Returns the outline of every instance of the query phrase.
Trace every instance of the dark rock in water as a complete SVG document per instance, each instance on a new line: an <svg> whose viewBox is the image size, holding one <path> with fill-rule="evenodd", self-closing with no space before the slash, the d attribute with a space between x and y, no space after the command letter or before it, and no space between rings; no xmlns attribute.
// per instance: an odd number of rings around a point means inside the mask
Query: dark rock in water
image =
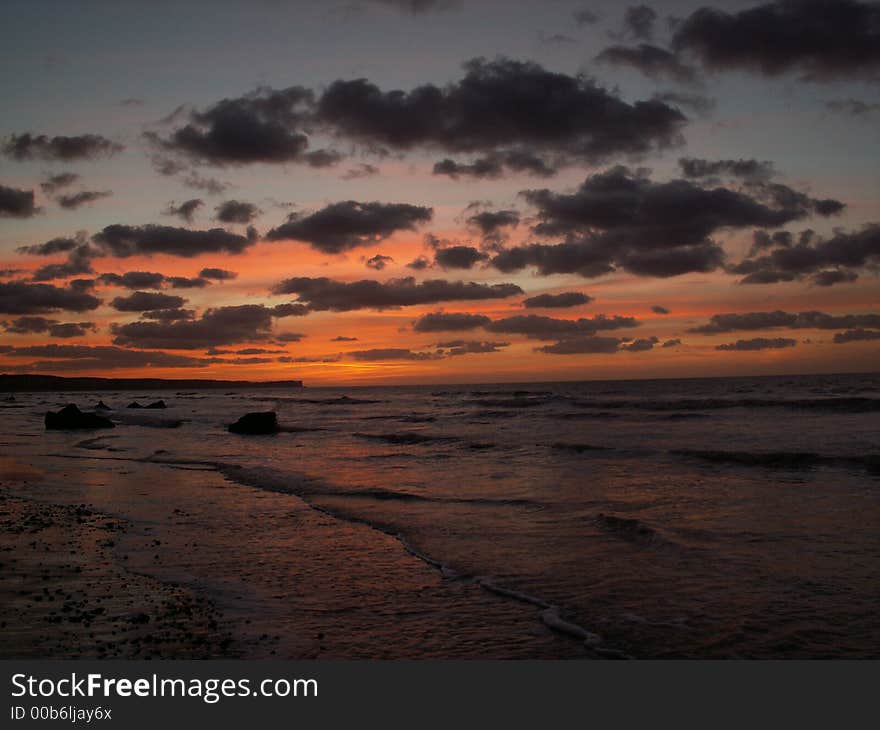
<svg viewBox="0 0 880 730"><path fill-rule="evenodd" d="M599 513L597 516L597 520L600 526L611 531L615 532L628 539L643 542L649 542L655 537L656 533L652 528L636 519L621 517L609 514Z"/></svg>
<svg viewBox="0 0 880 730"><path fill-rule="evenodd" d="M95 407L95 410L113 410L101 400Z"/></svg>
<svg viewBox="0 0 880 730"><path fill-rule="evenodd" d="M238 421L228 426L228 430L234 433L254 435L277 433L279 429L276 412L253 412L245 415L238 419Z"/></svg>
<svg viewBox="0 0 880 730"><path fill-rule="evenodd" d="M48 411L45 416L45 426L47 430L66 430L81 429L114 428L113 422L106 418L92 413L81 412L75 404L69 404L57 412Z"/></svg>
<svg viewBox="0 0 880 730"><path fill-rule="evenodd" d="M129 409L140 409L144 407L139 403L140 402L135 401L127 405L128 410Z"/></svg>
<svg viewBox="0 0 880 730"><path fill-rule="evenodd" d="M158 400L144 407L148 409L165 409L166 407L164 400Z"/></svg>

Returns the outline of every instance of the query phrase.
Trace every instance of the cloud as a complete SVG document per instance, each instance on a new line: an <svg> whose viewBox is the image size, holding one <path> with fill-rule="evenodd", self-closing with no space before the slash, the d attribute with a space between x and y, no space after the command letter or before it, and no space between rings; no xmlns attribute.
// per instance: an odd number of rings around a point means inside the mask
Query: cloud
<svg viewBox="0 0 880 730"><path fill-rule="evenodd" d="M187 277L173 276L171 277L167 277L165 280L171 287L176 289L183 288L203 288L211 284L210 280L200 277Z"/></svg>
<svg viewBox="0 0 880 730"><path fill-rule="evenodd" d="M566 292L558 294L543 294L528 298L523 301L523 305L527 308L564 308L582 305L593 301L593 297L579 292Z"/></svg>
<svg viewBox="0 0 880 730"><path fill-rule="evenodd" d="M369 0L371 2L387 6L403 12L415 15L447 10L459 6L459 0Z"/></svg>
<svg viewBox="0 0 880 730"><path fill-rule="evenodd" d="M667 104L692 110L693 112L702 117L708 117L716 106L716 100L701 94L693 93L684 93L676 91L663 91L655 94L652 98Z"/></svg>
<svg viewBox="0 0 880 730"><path fill-rule="evenodd" d="M520 223L520 215L518 211L510 209L502 210L482 210L467 217L466 221L467 225L479 231L484 241L491 244L502 244L508 237L502 232L506 228L514 228Z"/></svg>
<svg viewBox="0 0 880 730"><path fill-rule="evenodd" d="M880 103L868 102L851 98L849 99L843 99L829 100L825 102L825 107L834 112L847 115L858 118L865 117L880 111Z"/></svg>
<svg viewBox="0 0 880 730"><path fill-rule="evenodd" d="M365 264L367 268L370 268L378 271L384 269L389 263L393 263L394 259L392 257L379 254L377 254L366 260Z"/></svg>
<svg viewBox="0 0 880 730"><path fill-rule="evenodd" d="M858 274L852 271L837 270L834 269L830 270L824 270L816 272L811 278L812 283L818 286L827 287L842 283L850 283L855 282L858 278Z"/></svg>
<svg viewBox="0 0 880 730"><path fill-rule="evenodd" d="M95 159L112 156L123 150L123 146L97 134L88 134L77 136L58 136L34 135L30 133L11 134L2 147L5 155L18 161L37 159L49 161L66 161Z"/></svg>
<svg viewBox="0 0 880 730"><path fill-rule="evenodd" d="M256 218L261 212L257 206L251 203L234 200L228 200L216 207L216 220L226 223L248 224Z"/></svg>
<svg viewBox="0 0 880 730"><path fill-rule="evenodd" d="M406 264L406 267L417 271L425 270L431 266L430 260L424 256L420 256L412 261Z"/></svg>
<svg viewBox="0 0 880 730"><path fill-rule="evenodd" d="M83 336L89 331L95 331L96 327L93 322L62 323L57 320L52 320L39 316L22 316L11 322L2 322L5 331L16 334L35 334L48 333L50 337L63 338L78 337Z"/></svg>
<svg viewBox="0 0 880 730"><path fill-rule="evenodd" d="M659 305L654 305L651 307L651 311L657 314L666 315L670 314L670 311L666 307Z"/></svg>
<svg viewBox="0 0 880 730"><path fill-rule="evenodd" d="M661 348L668 348L680 346L682 343L681 339L670 339L665 341L661 344Z"/></svg>
<svg viewBox="0 0 880 730"><path fill-rule="evenodd" d="M707 272L718 268L725 259L724 250L711 236L722 230L752 226L772 227L817 214L825 215L841 204L836 201L817 200L783 185L773 184L753 184L746 191L704 186L688 180L676 179L666 182L653 182L642 172L619 166L590 176L574 193L556 193L546 189L523 191L522 196L537 209L537 223L531 231L541 237L561 236L565 242L551 245L533 243L500 251L490 263L504 273L534 265L542 275L572 273L587 277L600 276L619 268L643 276L668 277L690 272Z"/></svg>
<svg viewBox="0 0 880 730"><path fill-rule="evenodd" d="M141 321L111 325L115 345L145 349L157 349L162 348L192 350L270 339L273 316L278 316L273 308L262 305L250 305L226 306L208 309L197 319L185 319L170 321Z"/></svg>
<svg viewBox="0 0 880 730"><path fill-rule="evenodd" d="M492 153L475 159L470 163L458 162L449 158L445 158L435 163L431 172L435 175L445 175L454 179L461 177L472 177L480 179L495 179L501 177L508 171L527 174L539 177L550 177L556 174L555 164L525 150L517 150L503 153Z"/></svg>
<svg viewBox="0 0 880 730"><path fill-rule="evenodd" d="M418 283L412 276L383 282L364 280L349 283L323 278L294 277L283 281L272 290L277 294L297 294L300 302L306 303L311 310L349 311L360 309L385 309L450 301L501 299L523 293L519 286L507 283L491 285L472 282L438 280L428 280Z"/></svg>
<svg viewBox="0 0 880 730"><path fill-rule="evenodd" d="M657 14L655 10L649 6L643 4L628 7L625 12L623 22L625 32L637 39L648 41L653 38L654 26L657 18Z"/></svg>
<svg viewBox="0 0 880 730"><path fill-rule="evenodd" d="M777 0L734 12L706 7L698 9L682 21L673 32L672 46L676 51L688 53L711 70L745 70L771 77L794 71L809 81L851 80L855 78L875 78L880 70L880 4L855 0Z"/></svg>
<svg viewBox="0 0 880 730"><path fill-rule="evenodd" d="M379 168L371 164L363 163L359 163L356 167L349 169L342 177L343 180L351 180L360 179L377 175L379 174Z"/></svg>
<svg viewBox="0 0 880 730"><path fill-rule="evenodd" d="M167 367L199 367L217 361L203 358L195 358L162 352L136 351L107 346L63 345L50 344L46 345L13 348L7 355L18 357L32 357L55 358L55 360L33 362L19 369L25 370L52 371L106 370L121 368Z"/></svg>
<svg viewBox="0 0 880 730"><path fill-rule="evenodd" d="M691 179L710 178L725 175L746 180L759 182L768 180L777 174L772 162L752 159L731 159L710 161L705 159L681 157L678 162L684 176Z"/></svg>
<svg viewBox="0 0 880 730"><path fill-rule="evenodd" d="M229 189L230 185L215 178L211 177L203 176L195 172L191 172L181 179L182 184L194 190L199 190L209 195L221 195Z"/></svg>
<svg viewBox="0 0 880 730"><path fill-rule="evenodd" d="M196 230L153 224L137 226L115 224L107 226L91 239L107 254L122 258L139 255L167 254L189 258L198 256L205 253L224 253L239 254L256 242L256 232L250 229L247 237L218 228L207 230Z"/></svg>
<svg viewBox="0 0 880 730"><path fill-rule="evenodd" d="M237 272L227 270L219 268L203 268L199 273L199 277L206 279L221 281L226 281L236 279L238 275Z"/></svg>
<svg viewBox="0 0 880 730"><path fill-rule="evenodd" d="M875 329L880 329L880 314L855 314L833 315L814 310L794 313L778 310L768 312L728 313L712 315L708 323L688 330L694 333L709 334L778 328L797 329L840 329L861 327Z"/></svg>
<svg viewBox="0 0 880 730"><path fill-rule="evenodd" d="M349 342L356 341L359 339L356 337L349 337L340 335L335 337L330 340L332 342Z"/></svg>
<svg viewBox="0 0 880 730"><path fill-rule="evenodd" d="M618 67L623 66L630 67L653 79L667 78L678 83L691 84L697 82L697 74L694 68L683 63L674 53L652 44L646 43L641 43L635 46L615 45L606 48L597 55L594 60L599 63L603 63Z"/></svg>
<svg viewBox="0 0 880 730"><path fill-rule="evenodd" d="M550 317L530 314L531 315L517 315L492 321L485 325L485 329L494 333L523 335L530 339L546 340L559 339L568 339L594 335L599 331L636 327L640 324L635 318L618 316L607 317L600 314L593 318L582 318L575 320L558 319Z"/></svg>
<svg viewBox="0 0 880 730"><path fill-rule="evenodd" d="M377 202L363 203L349 200L331 204L311 214L292 214L287 223L269 231L265 237L269 240L295 240L307 242L315 249L328 254L337 254L354 248L376 244L399 231L414 230L420 224L430 221L433 215L433 208L404 204L385 204Z"/></svg>
<svg viewBox="0 0 880 730"><path fill-rule="evenodd" d="M804 231L795 244L788 232L777 233L770 237L756 237L756 244L750 253L752 257L728 268L731 273L746 275L740 282L746 284L774 283L778 281L789 281L813 274L815 283L825 285L849 281L854 270L875 267L880 261L880 223L869 223L859 230L850 232L839 230L830 238L823 238L810 231ZM766 248L772 249L768 254L758 256L754 254Z"/></svg>
<svg viewBox="0 0 880 730"><path fill-rule="evenodd" d="M40 209L35 206L33 190L24 190L0 185L0 218L4 217L21 218L28 218L32 217L38 213Z"/></svg>
<svg viewBox="0 0 880 730"><path fill-rule="evenodd" d="M50 337L65 338L80 337L84 336L90 331L95 331L95 327L94 323L88 322L80 322L78 323L56 323L49 326L48 330Z"/></svg>
<svg viewBox="0 0 880 730"><path fill-rule="evenodd" d="M77 193L58 195L55 199L62 208L69 209L75 209L82 206L113 195L112 191L82 191Z"/></svg>
<svg viewBox="0 0 880 730"><path fill-rule="evenodd" d="M479 58L465 63L465 77L444 87L426 84L407 91L384 91L366 79L333 82L317 100L316 118L339 136L375 148L405 151L416 149L478 154L484 160L495 160L508 167L517 154L544 159L549 165L597 162L616 155L641 154L680 143L680 133L686 118L677 110L657 100L628 103L588 78L549 71L535 63L499 58L490 61Z"/></svg>
<svg viewBox="0 0 880 730"><path fill-rule="evenodd" d="M536 352L542 352L547 354L562 355L589 354L612 354L617 352L622 340L612 337L582 336L563 340L551 345L547 345L536 348Z"/></svg>
<svg viewBox="0 0 880 730"><path fill-rule="evenodd" d="M304 131L308 124L314 93L298 85L280 90L261 87L239 98L224 99L202 111L190 111L187 123L173 130L169 136L162 137L154 132L145 133L146 139L162 154L187 157L194 162L222 167L256 163L280 164L297 162L322 167L336 160L333 154L323 150L309 151L309 135Z"/></svg>
<svg viewBox="0 0 880 730"><path fill-rule="evenodd" d="M63 188L68 187L80 179L80 175L69 172L50 176L47 180L39 185L45 194L52 195L59 190Z"/></svg>
<svg viewBox="0 0 880 730"><path fill-rule="evenodd" d="M399 348L378 348L374 349L347 352L347 355L355 360L368 362L375 361L400 360L412 360L419 361L439 359L441 356L435 353L420 352L416 352L409 349Z"/></svg>
<svg viewBox="0 0 880 730"><path fill-rule="evenodd" d="M65 238L61 237L53 239L42 244L18 247L16 253L41 256L48 256L73 250L78 246L86 243L86 237L84 233L80 233L74 238Z"/></svg>
<svg viewBox="0 0 880 730"><path fill-rule="evenodd" d="M716 345L715 349L722 351L755 351L769 349L779 349L796 346L797 341L793 339L783 338L763 338L759 337L746 340L738 340L733 343Z"/></svg>
<svg viewBox="0 0 880 730"><path fill-rule="evenodd" d="M596 13L589 9L584 8L573 13L573 18L578 27L582 27L588 25L593 25L599 22L600 18Z"/></svg>
<svg viewBox="0 0 880 730"><path fill-rule="evenodd" d="M835 333L832 340L837 344L843 344L851 342L860 341L880 340L880 331L876 330L867 330L860 328L845 331L841 333Z"/></svg>
<svg viewBox="0 0 880 730"><path fill-rule="evenodd" d="M657 337L652 336L648 338L640 338L628 343L620 345L620 350L635 352L651 351L659 341Z"/></svg>
<svg viewBox="0 0 880 730"><path fill-rule="evenodd" d="M118 311L125 312L139 312L155 310L180 309L185 301L182 297L153 292L137 291L126 297L115 297L109 305Z"/></svg>
<svg viewBox="0 0 880 730"><path fill-rule="evenodd" d="M489 255L471 246L457 245L438 249L435 253L435 263L444 269L471 269L478 263L488 260Z"/></svg>
<svg viewBox="0 0 880 730"><path fill-rule="evenodd" d="M490 318L484 315L461 313L451 313L435 312L424 315L415 322L413 326L414 331L422 333L433 332L458 331L465 331L487 326L491 322Z"/></svg>
<svg viewBox="0 0 880 730"><path fill-rule="evenodd" d="M123 274L109 273L101 274L97 279L103 283L114 286L120 286L131 290L140 289L159 289L165 281L165 276L157 272L131 271Z"/></svg>
<svg viewBox="0 0 880 730"><path fill-rule="evenodd" d="M45 265L37 269L32 275L32 281L45 281L62 278L66 278L83 274L94 274L91 262L96 252L87 244L79 244L68 253L67 260L62 263Z"/></svg>
<svg viewBox="0 0 880 730"><path fill-rule="evenodd" d="M199 198L185 200L180 205L176 205L174 201L170 202L164 212L167 215L171 215L176 216L187 222L192 222L195 212L204 205L204 201Z"/></svg>
<svg viewBox="0 0 880 730"><path fill-rule="evenodd" d="M61 288L43 283L28 283L20 281L0 282L0 313L9 314L42 314L61 310L76 312L82 312L94 310L101 304L101 300L84 292Z"/></svg>
<svg viewBox="0 0 880 730"><path fill-rule="evenodd" d="M504 348L509 347L510 343L506 342L484 341L473 341L455 340L457 341L441 342L437 343L438 353L445 357L451 357L472 354L492 353L497 352Z"/></svg>

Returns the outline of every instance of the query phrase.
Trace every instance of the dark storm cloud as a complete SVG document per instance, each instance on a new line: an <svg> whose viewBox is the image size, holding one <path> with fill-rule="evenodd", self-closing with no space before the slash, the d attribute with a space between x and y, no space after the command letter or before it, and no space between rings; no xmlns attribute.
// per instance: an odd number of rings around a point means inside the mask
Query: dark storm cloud
<svg viewBox="0 0 880 730"><path fill-rule="evenodd" d="M816 275L815 284L828 285L852 280L851 276L859 269L876 267L880 262L880 224L870 223L857 231L849 232L838 230L831 238L823 238L810 231L803 231L795 244L791 236L773 234L770 238L756 237L750 257L728 268L731 273L745 275L740 283L749 284L772 283L779 281L790 281L809 275ZM768 248L773 248L769 253L757 257L753 254Z"/></svg>
<svg viewBox="0 0 880 730"><path fill-rule="evenodd" d="M715 70L742 69L773 77L791 71L811 81L849 80L855 77L876 78L880 67L880 3L854 0L778 0L732 12L706 7L700 8L682 21L675 29L671 45L676 51L689 53L708 68Z"/></svg>
<svg viewBox="0 0 880 730"><path fill-rule="evenodd" d="M33 191L14 188L0 185L0 217L28 218L32 217L38 213L40 209L35 207Z"/></svg>
<svg viewBox="0 0 880 730"><path fill-rule="evenodd" d="M379 254L376 254L365 261L366 267L376 270L383 270L389 263L393 263L394 259L392 257Z"/></svg>
<svg viewBox="0 0 880 730"><path fill-rule="evenodd" d="M140 321L111 326L111 331L115 336L113 341L116 345L146 349L160 348L177 349L200 349L270 339L272 323L273 308L252 304L208 309L199 318L170 321Z"/></svg>
<svg viewBox="0 0 880 730"><path fill-rule="evenodd" d="M489 258L488 254L470 246L458 245L438 249L435 253L435 263L444 269L470 269L479 263L485 261Z"/></svg>
<svg viewBox="0 0 880 730"><path fill-rule="evenodd" d="M639 5L631 6L626 9L623 20L624 31L631 36L637 39L648 41L653 38L654 28L657 17L656 11L648 5L641 4Z"/></svg>
<svg viewBox="0 0 880 730"><path fill-rule="evenodd" d="M178 289L187 288L203 288L208 286L212 283L205 278L199 277L189 277L174 276L170 277L166 277L165 282L172 288Z"/></svg>
<svg viewBox="0 0 880 730"><path fill-rule="evenodd" d="M694 68L683 63L677 55L665 49L649 43L641 43L635 46L615 45L606 48L596 56L594 60L599 63L604 63L618 67L623 66L632 68L653 79L666 78L679 83L693 83L697 81L697 74Z"/></svg>
<svg viewBox="0 0 880 730"><path fill-rule="evenodd" d="M843 205L835 201L817 200L783 185L756 183L741 191L720 187L706 187L689 180L677 179L666 182L653 182L641 172L619 166L591 176L572 194L556 193L547 189L529 190L521 194L537 209L537 222L532 231L542 237L561 236L565 242L553 245L533 243L500 251L490 263L505 273L535 265L541 274L577 273L585 277L596 277L620 268L639 275L665 277L691 272L707 272L718 268L724 260L724 250L710 237L721 230L748 227L773 227L818 214L824 215Z"/></svg>
<svg viewBox="0 0 880 730"><path fill-rule="evenodd" d="M115 310L123 312L140 312L153 310L180 309L185 301L182 297L153 292L137 291L126 297L115 297L110 304Z"/></svg>
<svg viewBox="0 0 880 730"><path fill-rule="evenodd" d="M825 105L829 110L854 117L864 117L880 111L880 103L867 102L851 98L825 101Z"/></svg>
<svg viewBox="0 0 880 730"><path fill-rule="evenodd" d="M657 314L666 315L671 312L665 307L660 305L654 305L651 307L651 311Z"/></svg>
<svg viewBox="0 0 880 730"><path fill-rule="evenodd" d="M842 283L850 283L855 282L858 278L858 274L852 271L836 270L823 270L815 273L811 278L811 282L817 286L827 287Z"/></svg>
<svg viewBox="0 0 880 730"><path fill-rule="evenodd" d="M280 91L262 87L239 98L224 99L202 111L195 110L189 113L187 123L174 130L165 138L151 131L144 134L147 139L162 154L184 156L195 162L217 166L238 165L253 163L301 163L317 167L324 167L337 161L339 157L335 153L324 150L309 150L309 137L305 130L309 124L310 112L313 102L313 92L302 87L294 86Z"/></svg>
<svg viewBox="0 0 880 730"><path fill-rule="evenodd" d="M771 161L759 161L754 159L720 160L711 160L683 157L677 160L684 176L691 179L710 178L724 175L751 181L766 181L777 174Z"/></svg>
<svg viewBox="0 0 880 730"><path fill-rule="evenodd" d="M230 223L247 224L254 220L261 212L256 205L246 202L234 200L228 200L216 207L216 220L226 223Z"/></svg>
<svg viewBox="0 0 880 730"><path fill-rule="evenodd" d="M577 26L582 27L588 25L593 25L600 21L599 16L591 10L586 8L573 12L573 18Z"/></svg>
<svg viewBox="0 0 880 730"><path fill-rule="evenodd" d="M709 116L716 106L716 100L701 94L691 93L683 93L675 91L663 91L654 95L653 98L668 104L689 109L701 117L705 117Z"/></svg>
<svg viewBox="0 0 880 730"><path fill-rule="evenodd" d="M342 137L374 147L403 151L419 148L485 155L500 154L507 165L509 153L526 153L534 157L563 155L569 162L593 162L621 154L641 154L678 143L685 118L680 112L655 99L629 104L588 78L549 71L537 64L500 58L490 61L477 58L465 64L465 77L444 87L426 84L407 91L384 91L367 80L336 81L318 98L316 118Z"/></svg>
<svg viewBox="0 0 880 730"><path fill-rule="evenodd" d="M195 358L162 352L153 352L135 351L108 346L58 345L46 345L15 348L8 354L17 357L32 357L57 358L57 361L41 361L28 364L27 369L44 371L61 370L96 370L122 368L161 367L197 367L212 363L209 359Z"/></svg>
<svg viewBox="0 0 880 730"><path fill-rule="evenodd" d="M43 283L30 283L19 281L0 282L0 313L11 314L42 314L61 310L76 312L82 312L94 310L101 304L101 300L84 292L61 288Z"/></svg>
<svg viewBox="0 0 880 730"><path fill-rule="evenodd" d="M77 136L58 136L34 135L28 133L10 135L4 145L3 150L6 156L19 161L38 159L49 161L65 161L95 159L114 155L123 150L123 146L97 134L88 134Z"/></svg>
<svg viewBox="0 0 880 730"><path fill-rule="evenodd" d="M652 336L648 338L640 338L624 344L619 345L621 350L635 352L651 351L659 341L657 337Z"/></svg>
<svg viewBox="0 0 880 730"><path fill-rule="evenodd" d="M59 195L54 199L62 208L69 209L75 209L82 206L113 195L112 191L82 191L75 193Z"/></svg>
<svg viewBox="0 0 880 730"><path fill-rule="evenodd" d="M408 306L453 301L501 299L523 293L519 286L507 283L491 285L472 282L438 280L428 280L417 283L413 276L381 282L373 280L364 280L353 282L342 282L324 278L295 277L283 281L273 289L276 294L297 294L300 300L313 310L350 311L360 309L386 309Z"/></svg>
<svg viewBox="0 0 880 730"><path fill-rule="evenodd" d="M840 333L835 333L832 340L837 344L843 344L858 341L863 341L880 340L880 331L876 330L867 330L859 328L850 330Z"/></svg>
<svg viewBox="0 0 880 730"><path fill-rule="evenodd" d="M593 297L587 295L579 292L567 292L558 294L543 294L528 298L523 301L524 308L564 308L582 305L593 301Z"/></svg>
<svg viewBox="0 0 880 730"><path fill-rule="evenodd" d="M199 277L206 279L221 281L226 281L236 279L238 275L236 272L219 268L208 267L210 268L203 268L199 273Z"/></svg>
<svg viewBox="0 0 880 730"><path fill-rule="evenodd" d="M455 340L457 341L440 342L435 345L444 357L451 357L469 354L477 354L498 352L502 349L510 346L509 342L484 341L473 341Z"/></svg>
<svg viewBox="0 0 880 730"><path fill-rule="evenodd" d="M476 228L486 241L493 242L501 242L504 238L502 229L516 227L520 221L520 215L518 211L510 209L503 210L482 210L467 217L465 222L470 226Z"/></svg>
<svg viewBox="0 0 880 730"><path fill-rule="evenodd" d="M62 263L45 265L37 269L32 276L32 281L46 281L85 274L93 274L94 270L91 263L92 259L95 255L94 249L89 244L79 244L68 253L67 260Z"/></svg>
<svg viewBox="0 0 880 730"><path fill-rule="evenodd" d="M433 360L440 359L441 355L436 353L420 352L416 352L409 349L399 348L378 348L369 350L352 351L345 354L357 361L412 360L416 361Z"/></svg>
<svg viewBox="0 0 880 730"><path fill-rule="evenodd" d="M581 336L562 340L554 344L536 348L537 352L559 355L594 354L612 354L617 352L621 343L620 339L611 337Z"/></svg>
<svg viewBox="0 0 880 730"><path fill-rule="evenodd" d="M763 338L759 337L746 340L738 340L732 343L717 345L715 349L721 351L755 351L769 349L779 349L796 346L797 340L786 338Z"/></svg>
<svg viewBox="0 0 880 730"><path fill-rule="evenodd" d="M68 187L80 179L80 175L68 172L51 176L44 182L39 185L45 194L52 195L60 189Z"/></svg>
<svg viewBox="0 0 880 730"><path fill-rule="evenodd" d="M414 230L420 224L430 221L433 215L433 208L404 204L385 204L377 202L363 203L351 200L333 203L311 214L292 213L287 223L269 231L266 235L267 240L295 240L307 242L314 248L324 253L334 254L362 246L374 245L399 231Z"/></svg>
<svg viewBox="0 0 880 730"><path fill-rule="evenodd" d="M434 175L445 175L454 179L462 176L486 179L493 179L501 177L506 170L523 173L539 177L550 177L556 174L555 164L562 164L561 160L549 161L541 157L523 150L518 150L513 152L503 153L495 153L476 158L470 163L458 162L449 158L445 158L435 163L432 171Z"/></svg>
<svg viewBox="0 0 880 730"><path fill-rule="evenodd" d="M422 333L432 332L465 331L487 326L492 321L485 315L462 313L451 313L435 312L426 314L417 320L413 326L414 331Z"/></svg>
<svg viewBox="0 0 880 730"><path fill-rule="evenodd" d="M348 170L342 177L343 180L351 180L360 179L377 175L379 174L379 168L374 165L366 163L360 163L355 167Z"/></svg>
<svg viewBox="0 0 880 730"><path fill-rule="evenodd" d="M143 312L141 316L146 319L157 320L161 322L173 322L183 320L191 320L195 318L195 310L183 309L167 309L165 310L156 310Z"/></svg>
<svg viewBox="0 0 880 730"><path fill-rule="evenodd" d="M635 318L618 316L608 317L600 314L593 318L582 318L575 320L558 319L550 317L530 314L531 315L517 315L492 321L484 326L486 330L501 334L519 334L531 339L545 340L558 339L568 339L594 335L599 331L604 331L638 326L640 324Z"/></svg>
<svg viewBox="0 0 880 730"><path fill-rule="evenodd" d="M777 310L768 312L734 313L716 314L712 316L707 324L688 330L695 333L709 334L777 328L798 329L828 329L861 328L880 329L880 314L857 314L833 315L817 311L809 311L794 313Z"/></svg>
<svg viewBox="0 0 880 730"><path fill-rule="evenodd" d="M129 271L123 274L109 273L101 274L98 278L100 282L113 286L118 286L133 290L138 289L159 289L165 281L165 276L157 272Z"/></svg>
<svg viewBox="0 0 880 730"><path fill-rule="evenodd" d="M50 326L58 323L58 320L52 320L39 316L24 316L16 319L11 322L2 322L5 331L15 334L23 334L42 333L47 332Z"/></svg>
<svg viewBox="0 0 880 730"><path fill-rule="evenodd" d="M204 205L204 200L197 198L185 201L179 205L175 205L174 201L170 202L164 212L167 215L171 215L176 216L186 221L191 223L194 215L197 210Z"/></svg>
<svg viewBox="0 0 880 730"><path fill-rule="evenodd" d="M167 254L190 258L206 253L224 253L239 254L256 242L256 232L250 229L246 237L218 228L207 230L196 230L153 224L137 226L115 224L106 227L91 239L107 254L122 258L139 255Z"/></svg>

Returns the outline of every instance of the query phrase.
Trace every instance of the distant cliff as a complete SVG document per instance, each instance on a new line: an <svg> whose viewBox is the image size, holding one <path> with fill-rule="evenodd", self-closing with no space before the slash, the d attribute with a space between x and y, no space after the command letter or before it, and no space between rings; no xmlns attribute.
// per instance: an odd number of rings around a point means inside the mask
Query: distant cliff
<svg viewBox="0 0 880 730"><path fill-rule="evenodd" d="M258 381L195 379L128 378L70 377L30 374L0 374L0 392L55 391L109 391L116 390L225 389L230 390L268 388L300 388L304 385L301 380Z"/></svg>

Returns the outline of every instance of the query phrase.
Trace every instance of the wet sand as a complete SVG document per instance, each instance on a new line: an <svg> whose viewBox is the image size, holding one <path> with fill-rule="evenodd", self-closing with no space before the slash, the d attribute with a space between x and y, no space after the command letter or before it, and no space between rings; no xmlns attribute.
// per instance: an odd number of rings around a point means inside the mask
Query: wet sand
<svg viewBox="0 0 880 730"><path fill-rule="evenodd" d="M409 553L397 539L367 526L343 521L313 508L293 495L256 490L229 481L209 467L159 465L102 454L48 458L41 466L8 460L0 464L0 603L3 658L188 658L211 657L272 658L397 658L428 657L585 658L591 655L582 642L544 626L534 607L491 594L472 580L446 575Z"/></svg>

